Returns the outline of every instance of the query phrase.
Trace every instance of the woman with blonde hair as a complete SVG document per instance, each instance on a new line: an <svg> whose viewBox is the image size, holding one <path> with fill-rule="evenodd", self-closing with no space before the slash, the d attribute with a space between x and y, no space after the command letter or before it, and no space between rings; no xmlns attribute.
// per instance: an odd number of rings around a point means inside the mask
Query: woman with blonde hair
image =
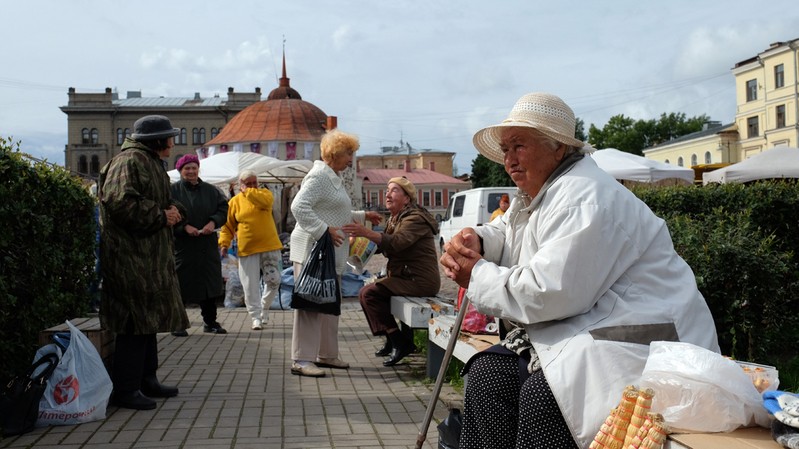
<svg viewBox="0 0 799 449"><path fill-rule="evenodd" d="M380 213L372 211L351 211L351 200L346 191L344 183L338 173L350 165L359 146L358 137L333 128L324 135L320 144L322 161L315 161L312 168L302 181L301 188L290 206L297 223L291 235L290 246L290 259L293 263L295 280L299 275L315 241L319 240L327 231L336 245L335 255L336 272L340 278L344 271L349 250L349 242L341 230L341 226L354 221L363 222L367 219L376 225L381 219ZM347 369L350 365L340 359L337 335L340 306L332 310L295 309L292 339L292 374L315 377L321 377L326 374L320 367Z"/></svg>

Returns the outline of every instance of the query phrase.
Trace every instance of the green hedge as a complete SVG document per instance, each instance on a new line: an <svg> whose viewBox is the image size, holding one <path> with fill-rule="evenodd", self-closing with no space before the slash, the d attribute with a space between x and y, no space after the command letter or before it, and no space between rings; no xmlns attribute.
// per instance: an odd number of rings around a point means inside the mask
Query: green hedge
<svg viewBox="0 0 799 449"><path fill-rule="evenodd" d="M735 184L716 184L703 187L635 187L631 190L658 215L666 220L677 251L694 270L699 288L707 301L714 318L722 352L737 359L778 366L782 388L796 390L799 386L799 361L795 348L799 335L799 301L795 298L799 292L799 239L799 185L793 181L765 181L747 185Z"/></svg>
<svg viewBox="0 0 799 449"><path fill-rule="evenodd" d="M4 342L3 362L0 371L0 379L5 379L30 364L37 348L39 331L74 317L84 316L89 310L88 285L94 278L95 254L95 236L94 201L78 179L62 168L43 162L34 162L20 151L20 144L0 136L0 259L0 341Z"/></svg>

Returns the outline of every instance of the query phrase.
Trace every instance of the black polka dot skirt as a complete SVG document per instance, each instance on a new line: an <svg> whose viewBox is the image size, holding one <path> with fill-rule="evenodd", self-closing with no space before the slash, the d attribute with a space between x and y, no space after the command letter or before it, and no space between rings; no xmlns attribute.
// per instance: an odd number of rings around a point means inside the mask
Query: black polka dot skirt
<svg viewBox="0 0 799 449"><path fill-rule="evenodd" d="M459 444L460 449L578 449L560 411L542 370L536 371L524 380L520 380L519 356L508 351L508 354L482 353L475 356L468 365L468 379L465 392L463 422Z"/></svg>

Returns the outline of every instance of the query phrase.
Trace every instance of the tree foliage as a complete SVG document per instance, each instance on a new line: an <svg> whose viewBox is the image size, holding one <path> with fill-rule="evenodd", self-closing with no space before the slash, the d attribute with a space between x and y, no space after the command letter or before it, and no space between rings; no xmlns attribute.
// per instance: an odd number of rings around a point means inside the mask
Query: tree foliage
<svg viewBox="0 0 799 449"><path fill-rule="evenodd" d="M685 135L702 130L704 124L711 120L707 115L703 115L687 118L685 113L662 113L659 119L643 120L635 120L622 114L611 117L606 125L601 129L592 124L589 129L588 141L597 149L612 148L638 155L643 155L643 149L666 142Z"/></svg>

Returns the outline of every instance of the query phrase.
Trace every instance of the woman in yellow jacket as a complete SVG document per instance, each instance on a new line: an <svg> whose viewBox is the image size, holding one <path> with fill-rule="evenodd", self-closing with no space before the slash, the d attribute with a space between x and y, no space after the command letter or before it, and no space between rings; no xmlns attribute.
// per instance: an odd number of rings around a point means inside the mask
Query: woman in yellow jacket
<svg viewBox="0 0 799 449"><path fill-rule="evenodd" d="M272 213L274 199L270 189L258 187L257 175L252 170L245 170L239 174L240 192L229 201L227 221L221 229L219 242L223 258L234 237L238 239L239 275L244 291L247 310L251 317L253 330L261 330L268 317L268 310L280 286L280 265L282 244L279 238ZM262 272L266 291L262 297L260 293L260 276Z"/></svg>

